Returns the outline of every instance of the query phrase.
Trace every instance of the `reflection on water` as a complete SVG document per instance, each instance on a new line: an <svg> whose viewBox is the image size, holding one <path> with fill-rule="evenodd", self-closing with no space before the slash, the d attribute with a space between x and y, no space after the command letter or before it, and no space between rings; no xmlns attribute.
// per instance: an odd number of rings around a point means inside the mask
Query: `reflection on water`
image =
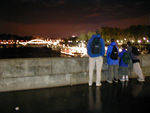
<svg viewBox="0 0 150 113"><path fill-rule="evenodd" d="M121 82L122 86L122 88L126 88L128 86L128 82Z"/></svg>
<svg viewBox="0 0 150 113"><path fill-rule="evenodd" d="M90 111L101 111L101 108L102 108L102 101L101 101L101 91L100 91L100 87L96 87L96 90L95 93L94 92L93 90L95 90L92 87L89 87L89 109ZM95 94L95 95L94 95Z"/></svg>
<svg viewBox="0 0 150 113"><path fill-rule="evenodd" d="M140 84L136 84L133 86L132 95L135 97L140 96L138 95L142 92L143 84L142 83Z"/></svg>

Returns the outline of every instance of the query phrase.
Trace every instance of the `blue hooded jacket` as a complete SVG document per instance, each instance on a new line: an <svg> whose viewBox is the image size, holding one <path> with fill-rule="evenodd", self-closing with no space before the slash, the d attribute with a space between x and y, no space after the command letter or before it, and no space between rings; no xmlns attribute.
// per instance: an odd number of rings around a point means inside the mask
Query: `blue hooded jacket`
<svg viewBox="0 0 150 113"><path fill-rule="evenodd" d="M114 60L110 58L110 54L112 53L113 46L115 45L118 51L119 54L118 46L117 48L116 42L112 42L108 47L106 55L107 55L107 64L110 65L119 65L119 60L117 59L118 60Z"/></svg>
<svg viewBox="0 0 150 113"><path fill-rule="evenodd" d="M119 54L120 59L119 66L124 67L129 67L127 66L129 65L124 63L122 58L124 53L127 52L125 49L122 49L122 53L121 51Z"/></svg>
<svg viewBox="0 0 150 113"><path fill-rule="evenodd" d="M90 57L95 57L104 56L105 52L105 45L104 41L101 37L100 34L96 34L92 35L92 36L89 40L87 46L87 52ZM92 54L90 45L91 45L92 42L95 37L100 37L101 48L101 52L98 54Z"/></svg>

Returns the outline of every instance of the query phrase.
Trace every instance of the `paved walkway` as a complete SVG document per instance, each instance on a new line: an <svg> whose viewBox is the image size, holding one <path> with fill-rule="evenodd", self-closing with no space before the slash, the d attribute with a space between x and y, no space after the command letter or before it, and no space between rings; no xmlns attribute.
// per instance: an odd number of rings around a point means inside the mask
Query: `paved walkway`
<svg viewBox="0 0 150 113"><path fill-rule="evenodd" d="M73 86L54 88L44 89L32 90L24 91L10 92L6 92L0 93L0 113L142 113L146 112L149 113L150 111L149 109L150 105L150 77L146 77L146 82L142 83L138 83L136 79L129 79L131 80L127 83L123 84L121 82L117 83L109 84L105 82L102 83L104 84L100 87L95 87L95 85L89 88L87 84L83 85Z"/></svg>

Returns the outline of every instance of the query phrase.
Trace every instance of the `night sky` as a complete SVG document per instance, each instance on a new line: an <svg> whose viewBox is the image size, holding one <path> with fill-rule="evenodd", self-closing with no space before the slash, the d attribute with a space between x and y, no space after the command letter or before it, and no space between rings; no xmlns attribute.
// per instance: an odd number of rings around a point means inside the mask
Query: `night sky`
<svg viewBox="0 0 150 113"><path fill-rule="evenodd" d="M58 36L64 36L74 34L74 35L79 34L82 32L93 31L98 28L107 26L112 27L116 27L125 28L131 25L150 25L150 0L0 0L0 33L8 33L22 35L34 35L51 36L49 35Z"/></svg>

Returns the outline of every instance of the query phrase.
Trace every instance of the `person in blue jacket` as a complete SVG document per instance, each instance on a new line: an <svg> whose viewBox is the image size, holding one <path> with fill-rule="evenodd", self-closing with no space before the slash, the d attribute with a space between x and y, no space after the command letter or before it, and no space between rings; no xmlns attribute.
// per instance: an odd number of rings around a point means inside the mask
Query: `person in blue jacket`
<svg viewBox="0 0 150 113"><path fill-rule="evenodd" d="M107 80L108 83L112 83L113 79L115 81L113 82L118 82L119 77L118 76L118 71L119 63L118 56L116 59L112 59L111 56L113 50L113 46L115 46L117 50L117 55L119 52L118 47L114 39L111 39L111 43L108 47L106 55L107 55L107 59L108 69L109 74Z"/></svg>
<svg viewBox="0 0 150 113"><path fill-rule="evenodd" d="M105 44L103 38L101 38L101 36L97 30L96 33L97 34L92 35L92 36L89 40L87 46L87 51L89 58L89 86L92 86L93 82L93 73L95 66L96 63L96 86L101 86L101 71L103 63L103 57L105 53ZM98 42L100 47L100 49L98 49L97 53L92 52L93 48L92 50L93 45L92 47L93 41L97 38L98 38Z"/></svg>
<svg viewBox="0 0 150 113"><path fill-rule="evenodd" d="M126 45L124 43L122 46L122 50L119 54L120 59L119 66L120 73L121 77L120 81L125 82L123 81L128 81L129 80L128 75L128 65L130 61L130 57L129 56L126 49ZM123 58L125 54L129 57L128 59L126 56L126 63L123 59ZM125 58L124 57L124 59L125 59Z"/></svg>

